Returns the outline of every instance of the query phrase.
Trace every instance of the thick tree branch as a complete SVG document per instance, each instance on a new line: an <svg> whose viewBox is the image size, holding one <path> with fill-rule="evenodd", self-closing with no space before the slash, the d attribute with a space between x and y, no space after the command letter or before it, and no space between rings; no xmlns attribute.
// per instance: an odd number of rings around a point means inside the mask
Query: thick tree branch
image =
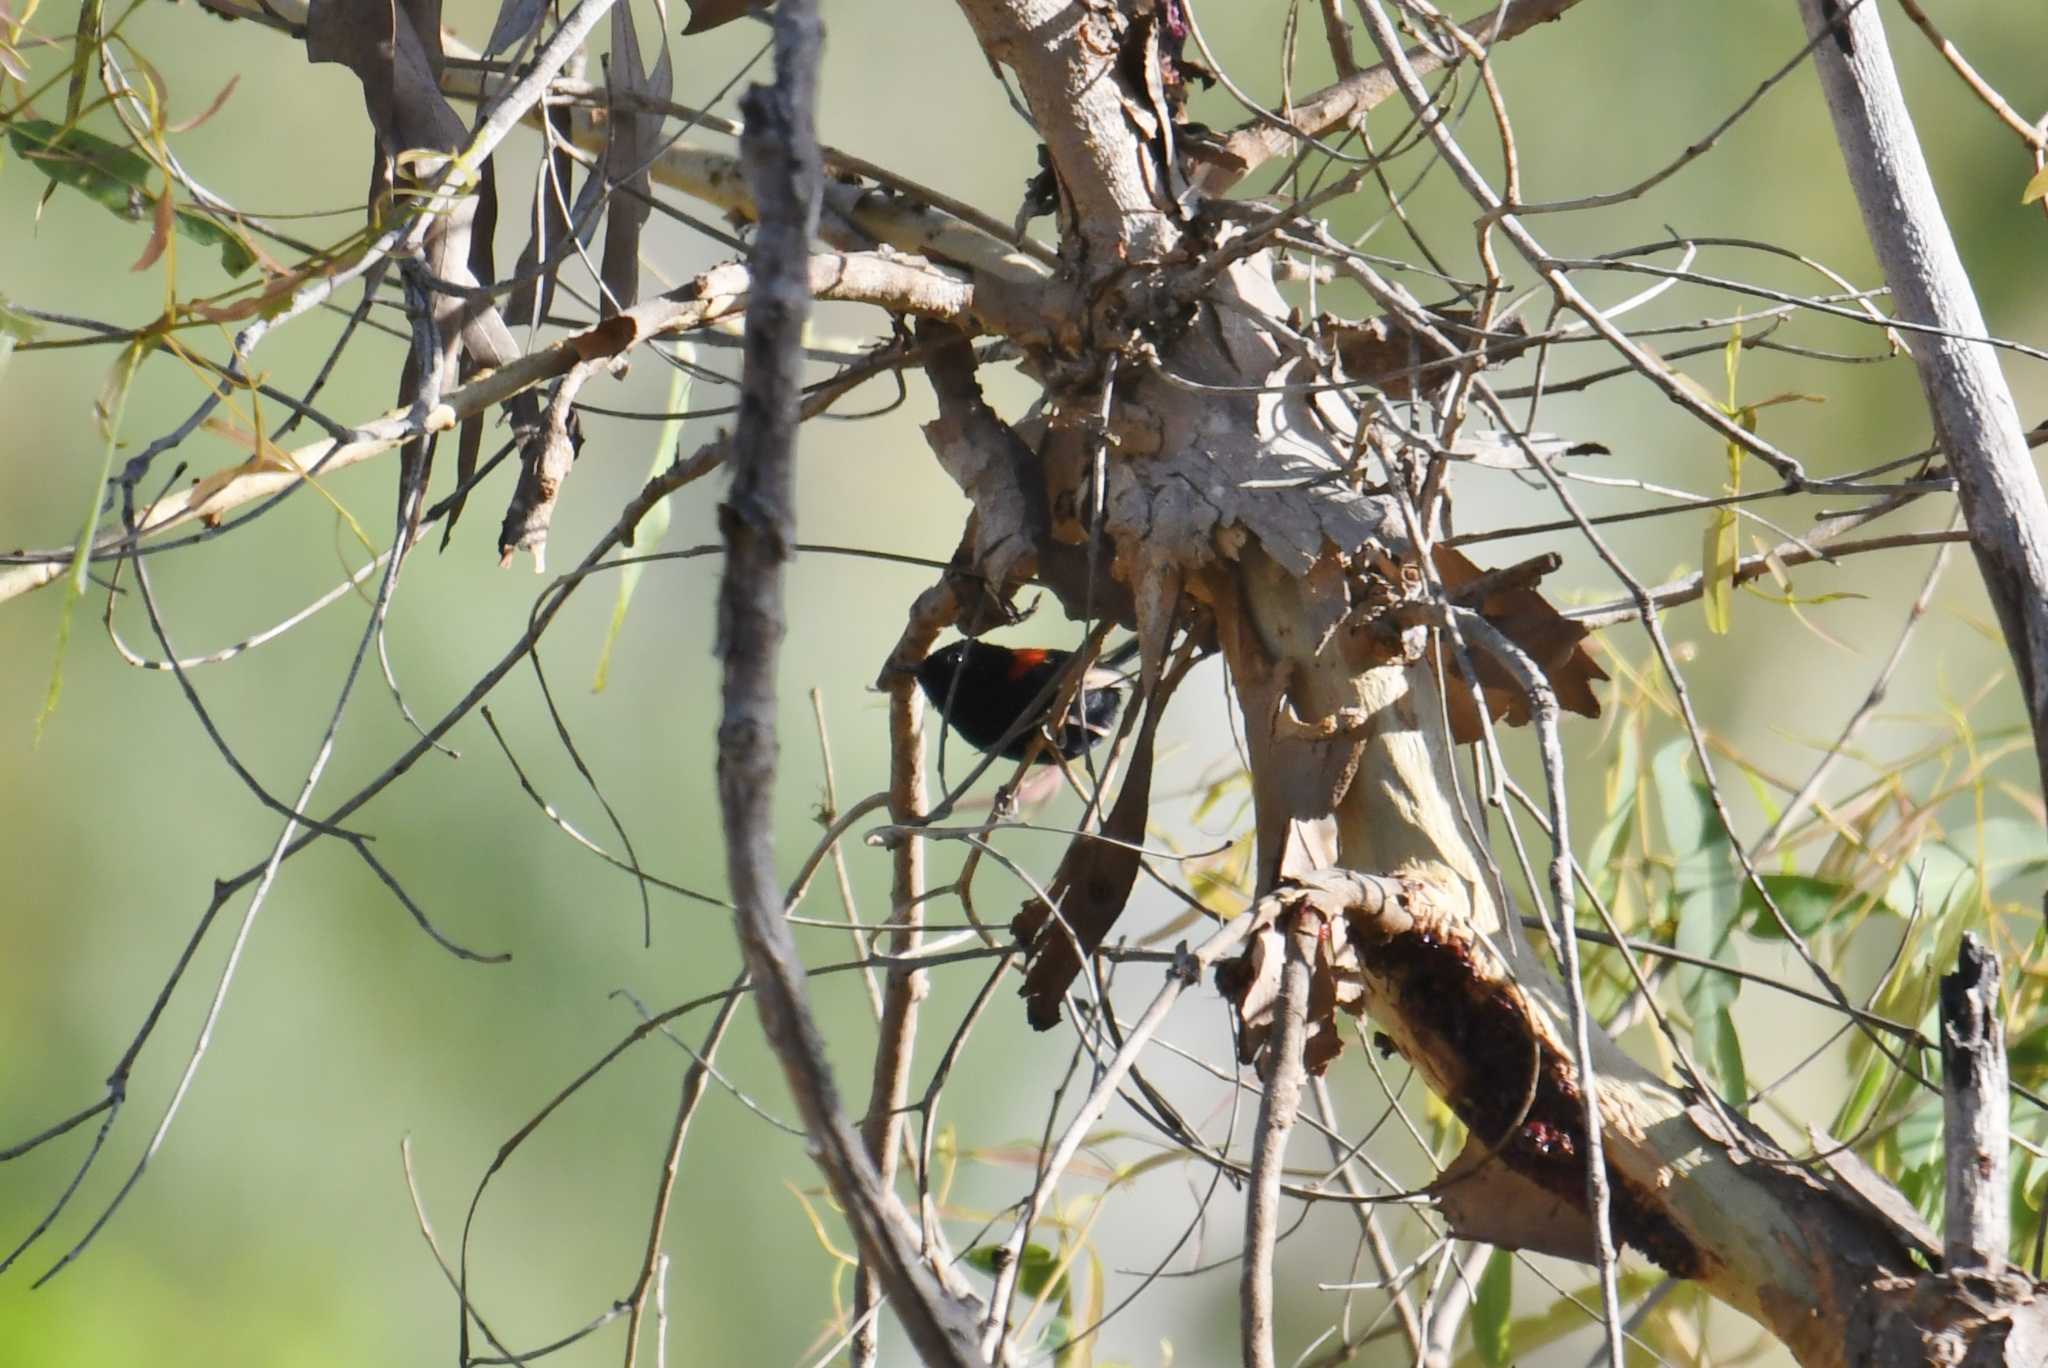
<svg viewBox="0 0 2048 1368"><path fill-rule="evenodd" d="M1013 70L1049 153L1089 263L1098 271L1126 263L1157 262L1179 241L1179 230L1167 211L1170 201L1148 143L1136 135L1133 111L1147 108L1146 93L1129 89L1119 70L1120 51L1133 32L1122 7L1075 3L1071 0L959 0L986 55Z"/></svg>

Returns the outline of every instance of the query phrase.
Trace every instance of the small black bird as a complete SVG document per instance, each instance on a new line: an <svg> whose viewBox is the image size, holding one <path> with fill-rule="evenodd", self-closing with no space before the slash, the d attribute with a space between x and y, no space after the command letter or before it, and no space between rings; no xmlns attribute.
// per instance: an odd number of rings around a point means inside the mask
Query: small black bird
<svg viewBox="0 0 2048 1368"><path fill-rule="evenodd" d="M953 732L978 749L988 753L996 747L1035 703L1041 710L996 753L1005 759L1021 759L1045 720L1042 710L1050 706L1051 698L1039 698L1064 669L1072 653L1064 650L1035 648L1013 649L965 638L929 655L916 672L920 685ZM1137 654L1135 639L1100 657L1055 738L1060 758L1077 759L1111 732L1116 715L1130 687L1129 677L1115 671ZM1040 763L1050 763L1053 757L1041 750Z"/></svg>

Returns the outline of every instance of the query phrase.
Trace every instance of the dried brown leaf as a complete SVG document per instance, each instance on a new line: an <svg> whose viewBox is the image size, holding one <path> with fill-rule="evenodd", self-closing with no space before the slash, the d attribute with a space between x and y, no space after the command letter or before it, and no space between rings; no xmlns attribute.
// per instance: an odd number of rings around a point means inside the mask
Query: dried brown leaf
<svg viewBox="0 0 2048 1368"><path fill-rule="evenodd" d="M687 36L712 30L743 17L751 10L766 7L767 0L691 0L691 21L681 32Z"/></svg>
<svg viewBox="0 0 2048 1368"><path fill-rule="evenodd" d="M134 272L146 271L159 259L167 248L175 221L175 205L173 195L167 190L155 198L151 232L142 252L130 269Z"/></svg>
<svg viewBox="0 0 2048 1368"><path fill-rule="evenodd" d="M1490 592L1469 605L1509 638L1545 673L1562 708L1586 717L1599 717L1601 709L1592 684L1609 678L1582 645L1589 632L1582 624L1564 618L1535 589L1512 585ZM1529 701L1511 674L1489 653L1475 646L1469 650L1492 719L1525 726L1531 719ZM1484 734L1469 690L1460 684L1446 690L1453 739L1460 743L1477 741ZM1432 556L1443 586L1454 596L1485 573L1455 549L1439 545Z"/></svg>
<svg viewBox="0 0 2048 1368"><path fill-rule="evenodd" d="M237 75L230 78L204 110L191 119L168 125L168 131L175 133L184 133L202 126L222 109L237 87L239 79Z"/></svg>

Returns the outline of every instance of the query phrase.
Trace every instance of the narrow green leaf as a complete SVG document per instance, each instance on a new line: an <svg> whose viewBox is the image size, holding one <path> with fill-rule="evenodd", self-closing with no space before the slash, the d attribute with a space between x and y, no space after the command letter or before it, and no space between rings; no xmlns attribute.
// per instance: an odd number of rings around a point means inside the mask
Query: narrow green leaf
<svg viewBox="0 0 2048 1368"><path fill-rule="evenodd" d="M1696 890L1680 901L1675 948L1697 958L1719 962L1726 957L1732 932L1739 922L1734 913L1738 903L1732 884ZM1672 976L1697 1027L1733 1004L1740 992L1741 980L1734 976L1686 964L1675 965Z"/></svg>
<svg viewBox="0 0 2048 1368"><path fill-rule="evenodd" d="M1597 876L1610 873L1618 852L1632 833L1635 813L1632 807L1617 812L1607 819L1595 835L1588 851L1588 866Z"/></svg>
<svg viewBox="0 0 2048 1368"><path fill-rule="evenodd" d="M1908 1171L1929 1167L1939 1168L1945 1160L1943 1106L1939 1099L1930 1095L1911 1109L1895 1128L1894 1135L1902 1166Z"/></svg>
<svg viewBox="0 0 2048 1368"><path fill-rule="evenodd" d="M621 634L628 608L645 566L634 562L619 571L619 587L610 622L602 643L591 690L602 693L606 687L613 650ZM691 388L690 366L695 362L694 347L680 343L672 366L666 409L671 415L684 411ZM646 513L635 534L634 545L648 552L658 547L671 522L671 498L662 498ZM659 428L647 479L660 475L674 461L683 420L670 416Z"/></svg>
<svg viewBox="0 0 2048 1368"><path fill-rule="evenodd" d="M2048 168L2044 168L2030 178L2023 189L2021 201L2022 205L2029 204L2048 196Z"/></svg>
<svg viewBox="0 0 2048 1368"><path fill-rule="evenodd" d="M204 214L191 210L176 211L176 226L182 235L203 246L218 250L223 269L231 276L241 275L256 264L256 256L250 244L237 232L231 230Z"/></svg>
<svg viewBox="0 0 2048 1368"><path fill-rule="evenodd" d="M2032 1026L2008 1045L2008 1064L2011 1075L2020 1082L2036 1076L2048 1067L2048 1020L2043 1020Z"/></svg>
<svg viewBox="0 0 2048 1368"><path fill-rule="evenodd" d="M132 150L77 128L68 129L46 120L25 119L9 124L9 140L17 155L30 162L52 180L87 195L115 213L135 220L144 217L153 196L148 193L147 181L152 168L148 160Z"/></svg>
<svg viewBox="0 0 2048 1368"><path fill-rule="evenodd" d="M1984 820L1974 831L1962 831L1955 834L1954 841L1965 852L1973 854L1982 851L1986 885L1994 890L2017 878L2033 875L2048 867L2048 831L2038 822L2013 816L1994 816Z"/></svg>
<svg viewBox="0 0 2048 1368"><path fill-rule="evenodd" d="M1734 578L1739 565L1737 515L1733 505L1710 509L1702 543L1702 605L1709 632L1724 636L1732 626ZM1749 431L1755 431L1755 411L1738 407L1738 378L1741 354L1742 329L1739 319L1732 327L1723 353L1727 392L1722 410ZM1728 465L1727 495L1740 494L1743 448L1730 441L1725 446Z"/></svg>
<svg viewBox="0 0 2048 1368"><path fill-rule="evenodd" d="M1695 1050L1710 1059L1721 1084L1723 1095L1739 1103L1745 1103L1750 1093L1739 1035L1731 1015L1725 1007L1706 1017L1695 1029Z"/></svg>
<svg viewBox="0 0 2048 1368"><path fill-rule="evenodd" d="M1474 1347L1481 1362L1491 1368L1504 1368L1511 1360L1512 1346L1510 1337L1514 1257L1510 1251L1496 1247L1490 1255L1478 1285L1471 1326Z"/></svg>
<svg viewBox="0 0 2048 1368"><path fill-rule="evenodd" d="M4 365L17 343L33 340L39 330L39 325L32 319L14 310L4 294L0 294L0 369L4 369Z"/></svg>
<svg viewBox="0 0 2048 1368"><path fill-rule="evenodd" d="M67 83L66 122L74 122L80 114L91 68L99 58L103 39L103 0L84 0L75 31L71 65Z"/></svg>
<svg viewBox="0 0 2048 1368"><path fill-rule="evenodd" d="M1680 856L1702 848L1716 821L1710 800L1703 801L1704 787L1696 784L1686 771L1692 748L1685 739L1674 739L1658 750L1651 762L1652 782L1665 835L1672 852Z"/></svg>
<svg viewBox="0 0 2048 1368"><path fill-rule="evenodd" d="M1923 897L1927 913L1937 913L1973 889L1977 881L1974 863L1940 841L1925 841L1903 862L1886 891L1886 902L1903 912L1914 907L1916 895Z"/></svg>
<svg viewBox="0 0 2048 1368"><path fill-rule="evenodd" d="M1831 879L1801 874L1766 874L1759 880L1798 936L1805 938L1824 928L1833 915L1850 912L1864 903L1864 895L1859 895L1854 888ZM1751 934L1766 939L1783 939L1782 930L1753 885L1743 883L1740 914ZM1875 900L1879 910L1892 910L1880 900Z"/></svg>
<svg viewBox="0 0 2048 1368"><path fill-rule="evenodd" d="M66 580L51 679L35 724L35 740L38 745L48 722L55 711L61 695L63 668L75 607L88 582L88 570L101 507L118 444L118 436L132 380L150 346L139 337L123 348L95 405L104 438L103 462L92 489Z"/></svg>
<svg viewBox="0 0 2048 1368"><path fill-rule="evenodd" d="M9 126L9 140L16 153L55 182L79 191L120 217L132 220L148 219L158 197L149 184L154 164L133 150L77 128L65 128L47 120L18 120ZM177 210L175 220L179 233L220 253L223 269L233 276L247 271L257 260L245 238L195 210Z"/></svg>
<svg viewBox="0 0 2048 1368"><path fill-rule="evenodd" d="M1711 509L1702 544L1702 605L1708 630L1717 635L1724 635L1731 629L1734 579L1739 563L1739 549L1736 512L1732 506Z"/></svg>
<svg viewBox="0 0 2048 1368"><path fill-rule="evenodd" d="M1885 1083L1893 1067L1888 1058L1873 1051L1867 1051L1868 1057L1851 1091L1830 1128L1830 1133L1837 1135L1855 1134L1862 1129L1880 1100Z"/></svg>
<svg viewBox="0 0 2048 1368"><path fill-rule="evenodd" d="M1035 1243L1026 1243L1021 1255L1017 1283L1019 1291L1034 1300L1045 1296L1049 1281L1052 1289L1049 1300L1065 1297L1067 1280L1063 1274L1054 1279L1059 1262L1058 1254L1048 1247ZM964 1256L969 1265L990 1276L996 1276L1004 1254L1003 1246L991 1244L973 1247Z"/></svg>

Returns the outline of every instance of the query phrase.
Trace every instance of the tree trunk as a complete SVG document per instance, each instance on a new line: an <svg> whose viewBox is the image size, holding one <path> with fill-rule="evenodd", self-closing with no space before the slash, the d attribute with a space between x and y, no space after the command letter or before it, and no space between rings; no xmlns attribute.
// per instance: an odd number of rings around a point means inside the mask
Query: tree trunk
<svg viewBox="0 0 2048 1368"><path fill-rule="evenodd" d="M1367 494L1353 456L1384 440L1328 395L1342 368L1293 321L1265 256L1224 216L1193 208L1170 111L1150 77L1178 49L1165 19L1065 0L960 0L990 58L1013 69L1058 177L1064 257L1086 311L1045 325L1072 329L1064 347L1031 349L1026 365L1046 384L1052 428L1104 443L1103 525L1155 678L1179 604L1211 616L1245 720L1256 806L1261 889L1303 878L1393 880L1399 896L1348 897L1343 929L1318 962L1324 1054L1309 1023L1311 1067L1327 1065L1333 1006L1362 1009L1472 1130L1470 1162L1439 1199L1459 1235L1589 1258L1600 1245L1588 1214L1586 1094L1565 991L1504 923L1480 818L1460 809L1435 655L1448 648L1431 629L1428 529L1393 493ZM2048 1322L2048 1307L2024 1280L1949 1279L1922 1271L1929 1249L1857 1187L1820 1164L1796 1163L1728 1108L1641 1068L1594 1028L1590 1043L1613 1239L1758 1319L1813 1368L1938 1361L1895 1355L1905 1328L1963 1336L1986 1363L2020 1363L2015 1346ZM1265 1044L1289 924L1275 917L1237 970L1251 1048ZM1031 526L1011 481L963 478L982 529ZM1075 487L1048 489L1050 504L1088 507L1087 462L1077 462ZM1185 261L1190 243L1230 259L1226 268ZM1030 567L1012 549L995 578L1012 581Z"/></svg>

